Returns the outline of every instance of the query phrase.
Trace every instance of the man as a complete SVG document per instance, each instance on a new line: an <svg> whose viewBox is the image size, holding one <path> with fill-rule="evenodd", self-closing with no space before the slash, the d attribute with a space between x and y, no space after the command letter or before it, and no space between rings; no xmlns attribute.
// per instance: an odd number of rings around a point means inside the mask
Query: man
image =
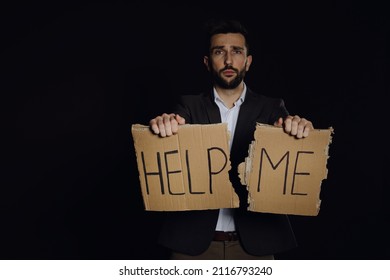
<svg viewBox="0 0 390 280"><path fill-rule="evenodd" d="M244 161L247 155L249 145L253 138L256 122L271 124L281 127L292 137L303 138L308 136L313 127L311 122L298 116L290 116L282 99L272 98L257 94L250 90L244 82L244 78L252 63L252 57L249 53L248 32L237 20L211 21L208 26L208 49L204 59L204 63L212 78L213 88L203 94L182 96L174 112L170 114L165 113L151 120L150 125L153 132L163 137L168 137L178 132L178 126L186 123L199 124L205 124L227 122L231 137L230 145L231 153L230 158L232 167L229 174L233 186L240 199L240 207L236 209L230 209L168 212L158 241L164 246L172 250L172 259L274 259L274 254L288 250L297 246L287 215L259 213L247 211L247 192L245 186L241 185L237 172L237 165Z"/></svg>

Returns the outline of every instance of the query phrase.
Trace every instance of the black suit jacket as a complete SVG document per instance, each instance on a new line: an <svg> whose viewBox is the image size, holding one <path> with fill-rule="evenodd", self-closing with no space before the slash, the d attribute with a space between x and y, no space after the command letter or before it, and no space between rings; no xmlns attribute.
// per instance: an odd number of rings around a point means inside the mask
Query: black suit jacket
<svg viewBox="0 0 390 280"><path fill-rule="evenodd" d="M248 88L245 100L241 106L238 118L230 155L231 164L230 179L240 199L240 207L235 210L235 222L242 246L249 254L258 255L268 255L288 250L297 246L287 215L260 213L247 211L247 194L246 187L240 184L237 171L238 164L244 161L248 154L248 147L254 137L256 122L272 124L279 118L287 116L288 112L282 99L272 98L254 93ZM218 217L219 210L197 210L190 211L167 212L159 238L160 244L175 251L191 255L196 255L205 251L212 240ZM181 97L175 112L186 119L186 123L197 124L221 123L219 108L215 103L212 91L198 95L185 95Z"/></svg>

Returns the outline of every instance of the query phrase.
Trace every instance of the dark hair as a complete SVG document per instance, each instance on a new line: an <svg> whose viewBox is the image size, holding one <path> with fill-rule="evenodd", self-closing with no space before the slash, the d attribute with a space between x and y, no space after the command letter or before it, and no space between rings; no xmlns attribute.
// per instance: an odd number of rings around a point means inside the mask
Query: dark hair
<svg viewBox="0 0 390 280"><path fill-rule="evenodd" d="M237 20L233 19L211 19L205 22L204 26L206 37L204 41L204 53L209 56L211 37L216 34L239 33L243 35L245 39L245 45L247 49L249 55L249 32L242 23Z"/></svg>

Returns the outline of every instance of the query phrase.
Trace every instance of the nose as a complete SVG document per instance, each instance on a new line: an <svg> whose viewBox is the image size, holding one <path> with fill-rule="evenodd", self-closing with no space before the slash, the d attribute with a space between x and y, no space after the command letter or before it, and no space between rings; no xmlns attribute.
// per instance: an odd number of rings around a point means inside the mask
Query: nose
<svg viewBox="0 0 390 280"><path fill-rule="evenodd" d="M225 65L232 65L232 54L231 56L230 52L227 52L225 56Z"/></svg>

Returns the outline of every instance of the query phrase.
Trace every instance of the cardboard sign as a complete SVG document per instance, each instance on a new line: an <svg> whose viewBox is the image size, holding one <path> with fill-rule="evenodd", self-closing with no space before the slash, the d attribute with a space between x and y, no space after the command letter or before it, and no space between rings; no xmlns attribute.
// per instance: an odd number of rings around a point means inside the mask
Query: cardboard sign
<svg viewBox="0 0 390 280"><path fill-rule="evenodd" d="M242 185L246 185L249 192L249 211L314 216L318 215L321 203L320 194L322 180L326 179L327 175L327 170L326 166L328 158L328 149L332 139L333 129L318 129L311 131L309 137L302 139L298 139L285 133L282 128L261 124L257 124L254 136L254 140L249 148L248 156L245 161L239 165L238 170Z"/></svg>
<svg viewBox="0 0 390 280"><path fill-rule="evenodd" d="M175 211L232 208L238 208L239 200L229 179L228 172L231 168L229 147L228 142L229 136L226 124L200 125L181 125L177 134L169 137L161 137L152 133L148 126L136 124L131 127L136 152L139 175L145 209L156 211Z"/></svg>

